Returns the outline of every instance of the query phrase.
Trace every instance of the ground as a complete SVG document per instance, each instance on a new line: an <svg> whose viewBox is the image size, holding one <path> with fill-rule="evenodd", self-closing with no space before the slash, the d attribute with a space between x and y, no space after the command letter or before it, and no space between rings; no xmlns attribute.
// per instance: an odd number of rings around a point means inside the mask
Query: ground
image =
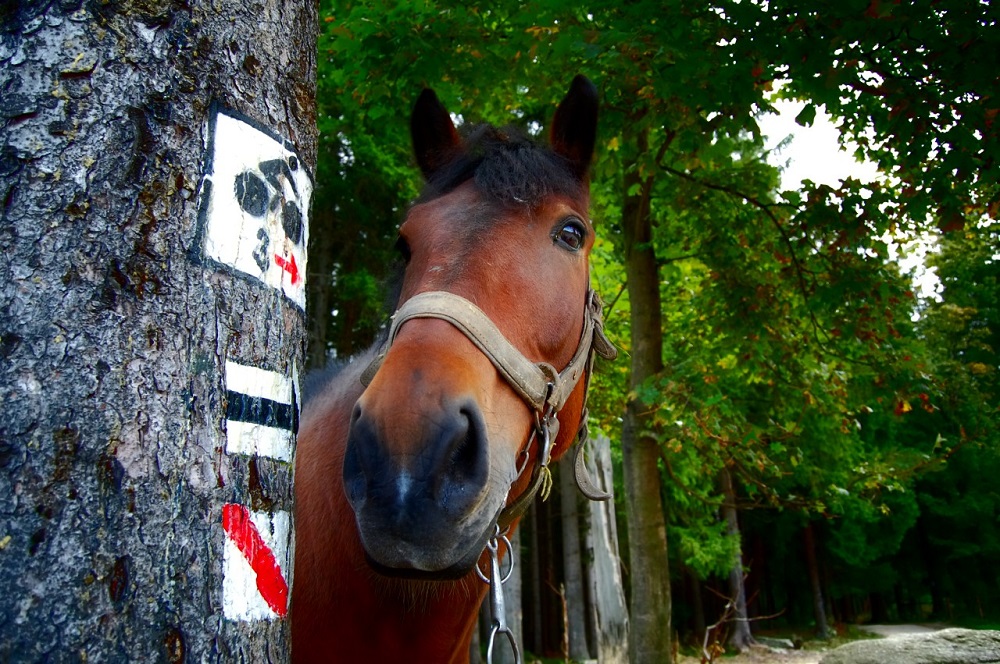
<svg viewBox="0 0 1000 664"><path fill-rule="evenodd" d="M821 642L809 642L803 649L795 650L774 649L762 646L758 646L738 655L729 657L723 656L715 661L721 664L818 664L827 651L842 642L832 642L829 646L824 648ZM890 638L903 634L938 631L946 626L937 624L927 625L903 624L905 625L871 625L859 626L860 630L879 637ZM681 655L678 660L678 664L699 664L701 660L695 657Z"/></svg>

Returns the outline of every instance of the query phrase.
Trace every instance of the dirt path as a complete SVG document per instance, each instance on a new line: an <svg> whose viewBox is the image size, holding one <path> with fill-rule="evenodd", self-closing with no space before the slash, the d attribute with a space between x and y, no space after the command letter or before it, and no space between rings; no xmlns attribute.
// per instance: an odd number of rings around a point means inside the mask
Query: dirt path
<svg viewBox="0 0 1000 664"><path fill-rule="evenodd" d="M732 657L724 657L715 661L727 664L818 664L820 660L826 651L808 650L776 650L761 646L755 646L743 653ZM699 664L701 659L680 655L677 664Z"/></svg>
<svg viewBox="0 0 1000 664"><path fill-rule="evenodd" d="M791 650L775 649L762 646L755 646L749 650L736 656L721 658L717 661L726 664L818 664L828 649L813 649ZM940 624L904 624L900 625L871 625L859 626L860 629L885 638L895 638L907 634L935 632L948 626ZM683 656L679 657L678 664L699 664L700 658Z"/></svg>

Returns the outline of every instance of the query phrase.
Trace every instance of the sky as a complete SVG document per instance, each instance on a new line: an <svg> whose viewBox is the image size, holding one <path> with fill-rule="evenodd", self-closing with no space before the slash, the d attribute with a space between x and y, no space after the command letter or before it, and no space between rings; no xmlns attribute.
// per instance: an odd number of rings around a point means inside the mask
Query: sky
<svg viewBox="0 0 1000 664"><path fill-rule="evenodd" d="M809 179L817 183L837 187L842 179L852 175L863 182L870 182L878 177L877 168L871 162L859 163L852 154L840 148L838 141L839 131L822 108L817 111L815 121L810 127L802 127L795 122L795 118L805 105L803 101L777 100L774 104L780 113L763 116L759 121L762 131L767 137L766 145L769 150L775 148L788 134L793 136L792 143L776 153L776 165L784 167L782 174L782 184L784 189L796 190L803 179Z"/></svg>
<svg viewBox="0 0 1000 664"><path fill-rule="evenodd" d="M782 189L797 190L804 179L838 188L841 181L850 175L863 182L871 182L879 177L878 170L872 162L858 162L851 151L843 149L838 142L839 131L827 113L821 108L817 110L815 121L810 127L802 127L795 122L795 118L805 105L804 101L778 100L773 103L780 113L763 116L757 120L766 139L766 147L771 150L787 137L792 136L791 144L771 153L771 162L782 168ZM903 272L913 272L915 290L921 298L940 299L940 283L933 269L925 269L923 263L927 252L932 250L933 242L931 238L915 238L905 244L905 255L900 255L902 247L898 243L889 242L890 259L897 260Z"/></svg>

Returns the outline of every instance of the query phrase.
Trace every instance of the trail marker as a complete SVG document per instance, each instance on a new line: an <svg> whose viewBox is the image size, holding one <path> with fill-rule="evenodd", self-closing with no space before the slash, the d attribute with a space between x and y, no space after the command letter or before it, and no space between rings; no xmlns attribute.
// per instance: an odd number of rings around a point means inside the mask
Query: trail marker
<svg viewBox="0 0 1000 664"><path fill-rule="evenodd" d="M300 308L305 308L304 278L307 259L308 216L313 186L312 180L290 143L239 114L215 105L209 123L209 137L199 219L204 257L281 291Z"/></svg>
<svg viewBox="0 0 1000 664"><path fill-rule="evenodd" d="M298 418L297 388L292 377L227 360L225 366L225 378L227 394L226 425L227 429L226 452L270 457L287 462L292 458Z"/></svg>
<svg viewBox="0 0 1000 664"><path fill-rule="evenodd" d="M226 618L243 621L283 618L287 615L289 590L283 571L289 564L288 556L290 529L289 512L279 511L273 514L251 511L239 504L228 503L224 505L222 519L226 538L223 557L223 611Z"/></svg>

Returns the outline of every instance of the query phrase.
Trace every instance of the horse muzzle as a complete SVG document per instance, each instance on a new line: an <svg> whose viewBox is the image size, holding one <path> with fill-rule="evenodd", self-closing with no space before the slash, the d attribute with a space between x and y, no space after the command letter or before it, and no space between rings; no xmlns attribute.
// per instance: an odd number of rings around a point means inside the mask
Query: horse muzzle
<svg viewBox="0 0 1000 664"><path fill-rule="evenodd" d="M376 572L396 576L450 578L464 575L478 562L497 514L502 508L514 474L513 463L491 458L486 425L480 409L474 401L442 399L437 409L426 411L403 432L390 433L359 402L353 414L344 464L344 484L347 498L353 508L365 552ZM499 467L509 465L505 472Z"/></svg>

